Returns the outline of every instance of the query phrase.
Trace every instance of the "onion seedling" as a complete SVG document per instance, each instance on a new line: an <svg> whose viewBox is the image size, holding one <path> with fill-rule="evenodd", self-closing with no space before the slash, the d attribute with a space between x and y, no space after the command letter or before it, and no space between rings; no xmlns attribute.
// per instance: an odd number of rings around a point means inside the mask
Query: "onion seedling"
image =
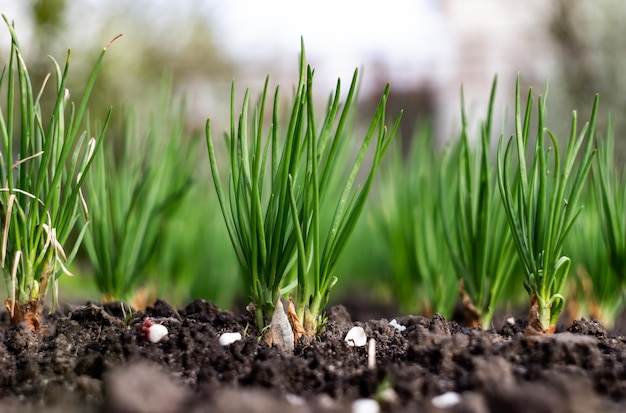
<svg viewBox="0 0 626 413"><path fill-rule="evenodd" d="M441 206L446 238L453 264L460 283L460 302L464 324L474 327L490 328L492 316L504 287L508 281L516 264L513 242L501 200L496 188L496 174L490 160L492 118L497 81L494 77L486 119L482 124L480 130L480 139L476 142L470 143L467 131L467 123L463 95L461 97L462 129L460 138L455 145L449 148L444 156L440 184L440 192L445 193L450 187L453 193L451 197L441 196Z"/></svg>
<svg viewBox="0 0 626 413"><path fill-rule="evenodd" d="M389 275L387 281L401 311L415 314L419 313L428 317L438 313L450 318L457 299L455 276L446 242L444 230L441 203L453 201L446 193L440 190L438 179L442 166L441 155L434 144L430 128L425 128L413 137L408 154L404 153L399 140L393 144L381 170L381 179L376 194L376 209L371 215L373 226L377 236L384 240L389 269L383 273Z"/></svg>
<svg viewBox="0 0 626 413"><path fill-rule="evenodd" d="M624 293L621 282L611 268L609 256L610 254L603 237L603 224L600 211L597 207L601 205L596 199L596 191L586 190L582 196L586 207L582 211L572 228L570 236L566 240L564 251L572 257L572 272L571 276L575 282L569 284L572 289L573 302L568 304L568 312L572 318L583 316L601 321L607 328L611 328L624 307ZM598 161L602 156L602 144L600 144ZM593 175L596 163L592 168Z"/></svg>
<svg viewBox="0 0 626 413"><path fill-rule="evenodd" d="M194 146L185 140L187 133L182 121L184 108L171 98L169 83L163 89L158 112L150 115L148 121L138 120L136 114L128 109L125 113L125 129L122 149L115 148L112 141L97 155L92 172L86 182L90 214L86 219L90 221L85 238L85 247L92 266L94 279L104 301L131 300L137 308L145 307L147 297L134 296L147 286L157 262L164 259L168 238L168 225L171 216L176 214L191 184L191 177L194 164L191 160Z"/></svg>
<svg viewBox="0 0 626 413"><path fill-rule="evenodd" d="M230 133L226 137L230 166L227 193L222 187L209 119L206 126L207 143L213 179L225 222L243 274L249 297L254 306L257 325L261 331L271 318L281 293L291 292L295 301L295 310L289 312L293 330L313 336L324 323L323 311L329 297L329 292L337 280L334 273L337 261L346 244L362 210L373 180L373 176L388 145L399 124L399 116L391 131L386 130L384 117L389 85L385 90L338 198L334 199L328 188L343 170L339 160L342 141L352 138L348 126L357 90L357 71L353 78L345 100L341 103L341 81L329 100L326 113L320 128L317 122L312 92L313 72L307 65L302 43L298 83L287 129L282 137L280 131L278 88L275 93L270 131L264 131L263 125L268 84L267 79L259 104L255 109L251 139L249 135L248 116L249 92L245 93L242 113L236 121L234 112L234 84L232 89ZM358 190L352 190L371 141L376 141L373 157L365 182ZM321 210L331 204L335 210L330 222L323 222ZM287 286L291 270L296 270L296 280Z"/></svg>
<svg viewBox="0 0 626 413"><path fill-rule="evenodd" d="M593 318L601 320L607 327L611 326L624 307L626 296L624 290L626 276L626 168L618 169L615 164L613 122L609 119L606 138L598 141L598 155L592 166L592 191L586 191L589 208L582 212L573 229L576 234L567 245L575 252L580 264L576 271L580 281L582 299L589 308L589 313Z"/></svg>
<svg viewBox="0 0 626 413"><path fill-rule="evenodd" d="M594 152L594 133L597 111L598 97L595 98L590 121L577 133L577 111L572 114L570 135L564 159L562 160L557 139L550 130L545 127L546 115L545 96L538 98L537 133L529 169L526 158L530 143L530 124L533 98L531 89L528 95L525 113L522 118L520 98L520 81L518 76L516 87L515 116L515 134L507 142L501 137L498 146L498 185L520 261L525 269L524 285L530 297L530 308L527 335L553 333L556 327L556 323L565 303L562 293L570 265L570 258L561 254L564 241L581 209L577 204L591 165ZM514 151L518 159L512 158Z"/></svg>
<svg viewBox="0 0 626 413"><path fill-rule="evenodd" d="M612 119L609 119L606 138L598 144L598 157L592 168L594 194L597 201L597 209L600 220L600 227L608 250L610 267L619 284L623 286L626 281L626 166L618 169L615 164L615 154L613 124Z"/></svg>
<svg viewBox="0 0 626 413"><path fill-rule="evenodd" d="M5 302L14 323L25 321L32 330L40 328L44 297L52 286L54 307L58 292L57 278L63 273L71 275L67 267L75 255L85 232L85 225L77 232L72 251L67 251L67 242L79 218L81 208L86 208L80 189L101 143L110 118L110 109L105 121L95 137L90 137L81 129L87 104L107 48L115 38L100 52L78 105L71 102L67 85L70 56L69 50L63 70L54 58L50 58L54 69L53 78L56 82L54 93L54 104L50 113L45 114L40 99L46 88L49 77L45 79L39 92L34 94L30 77L13 25L3 16L11 35L11 45L9 59L0 76L0 87L6 87L6 104L0 114L0 135L2 140L0 155L0 213L2 232L1 265L9 296Z"/></svg>

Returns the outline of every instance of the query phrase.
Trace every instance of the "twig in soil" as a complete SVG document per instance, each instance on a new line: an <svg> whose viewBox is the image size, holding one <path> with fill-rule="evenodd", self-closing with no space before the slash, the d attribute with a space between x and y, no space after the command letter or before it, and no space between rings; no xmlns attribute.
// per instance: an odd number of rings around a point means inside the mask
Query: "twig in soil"
<svg viewBox="0 0 626 413"><path fill-rule="evenodd" d="M373 369L376 367L376 342L374 338L370 338L368 344L368 368Z"/></svg>

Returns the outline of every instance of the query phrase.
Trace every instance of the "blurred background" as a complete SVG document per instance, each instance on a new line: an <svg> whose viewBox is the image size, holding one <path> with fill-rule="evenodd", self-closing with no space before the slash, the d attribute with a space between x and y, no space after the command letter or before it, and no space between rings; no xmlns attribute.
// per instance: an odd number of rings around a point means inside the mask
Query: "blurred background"
<svg viewBox="0 0 626 413"><path fill-rule="evenodd" d="M227 129L231 80L235 80L238 103L249 86L254 95L262 90L265 75L270 74L270 85L280 84L287 95L297 78L300 37L304 38L308 60L316 70L316 89L322 106L339 76L347 84L357 66L362 72L360 112L369 117L387 81L392 82L388 112L405 111L400 132L405 147L428 124L438 146L459 135L460 125L460 89L463 85L469 119L477 123L485 112L493 76L499 75L495 125L510 125L514 101L515 77L521 74L523 94L530 85L541 94L549 81L548 119L560 135L566 134L571 110L578 109L581 119L587 120L594 94L600 93L600 131L604 130L608 112L613 114L617 131L621 130L626 110L626 25L626 8L620 0L593 1L541 0L398 0L386 4L373 0L322 0L311 2L289 0L241 1L189 0L182 2L159 0L87 0L79 2L66 0L0 0L0 11L14 21L36 86L51 69L47 54L63 63L67 48L72 48L72 80L82 85L99 50L118 33L124 34L109 51L91 103L91 113L102 114L110 106L114 106L112 136L121 133L115 123L123 106L148 107L156 99L163 77L170 76L176 96L185 96L189 131L202 131L207 117L212 117L214 134ZM208 208L204 218L211 226L196 237L204 252L195 252L200 268L220 268L216 278L230 278L237 270L218 214ZM362 243L367 224L358 229L342 264L343 278L361 280L366 289L379 272L390 271L377 251L376 242ZM228 307L236 297L237 286L227 293L225 287L208 286L209 291L201 291L210 275L200 274L194 294L207 296ZM3 62L8 54L9 32L0 28L0 48ZM209 182L208 162L198 166L198 180ZM625 146L618 132L616 139L617 152L622 156Z"/></svg>
<svg viewBox="0 0 626 413"><path fill-rule="evenodd" d="M30 65L37 66L42 75L49 71L48 53L61 61L67 48L72 47L74 71L90 68L91 57L118 32L124 34L107 58L106 73L100 80L96 102L106 106L130 102L150 102L164 73L172 73L177 93L185 94L189 102L189 122L201 126L209 115L217 120L223 118L231 80L235 79L240 90L249 86L258 91L268 73L273 83L289 86L294 83L301 35L304 39L309 60L316 69L317 90L324 98L339 76L348 80L356 67L362 69L362 100L375 99L387 81L392 81L391 110L405 109L404 135L408 137L415 123L433 121L439 141L450 139L458 129L460 88L463 84L470 114L483 113L493 75L499 75L498 107L512 104L513 83L519 71L524 86L533 86L541 92L549 80L551 117L556 120L574 108L587 114L595 92L601 95L602 113L613 112L619 129L626 106L626 77L621 73L626 59L626 36L620 23L626 15L626 8L617 0L567 2L563 0L517 2L510 0L399 0L384 9L376 0L307 2L282 0L225 2L213 0L190 0L178 5L164 0L106 1L29 0L19 1L1 0L1 11L15 21ZM8 33L0 37L2 48L8 46Z"/></svg>

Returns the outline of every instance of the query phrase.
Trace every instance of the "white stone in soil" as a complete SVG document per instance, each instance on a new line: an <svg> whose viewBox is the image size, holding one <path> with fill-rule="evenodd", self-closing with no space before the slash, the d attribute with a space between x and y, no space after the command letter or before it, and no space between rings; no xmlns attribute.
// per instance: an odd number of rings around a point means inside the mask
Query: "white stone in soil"
<svg viewBox="0 0 626 413"><path fill-rule="evenodd" d="M283 306L281 299L279 298L275 306L270 325L270 328L268 332L271 336L271 341L272 345L282 349L288 353L293 353L295 344L295 339L291 325Z"/></svg>
<svg viewBox="0 0 626 413"><path fill-rule="evenodd" d="M233 332L235 333L223 333L219 338L219 344L223 346L226 346L231 344L242 339L241 333L237 332Z"/></svg>
<svg viewBox="0 0 626 413"><path fill-rule="evenodd" d="M293 405L294 406L304 406L306 402L305 403L305 399L299 396L294 394L289 393L285 395L285 397L289 404Z"/></svg>
<svg viewBox="0 0 626 413"><path fill-rule="evenodd" d="M158 324L153 324L148 328L148 332L147 336L149 340L153 343L158 343L164 337L168 335L168 330L164 325Z"/></svg>
<svg viewBox="0 0 626 413"><path fill-rule="evenodd" d="M400 324L395 320L397 319L393 319L389 322L389 326L393 327L397 330L401 332L405 330L406 330L406 326Z"/></svg>
<svg viewBox="0 0 626 413"><path fill-rule="evenodd" d="M358 347L365 346L367 342L367 337L365 333L363 327L355 326L346 334L345 341L349 346L354 346Z"/></svg>
<svg viewBox="0 0 626 413"><path fill-rule="evenodd" d="M446 409L454 406L461 402L461 394L454 392L447 392L433 398L431 402L433 406L442 409Z"/></svg>
<svg viewBox="0 0 626 413"><path fill-rule="evenodd" d="M380 407L377 401L373 399L358 399L353 402L351 408L351 413L380 413Z"/></svg>

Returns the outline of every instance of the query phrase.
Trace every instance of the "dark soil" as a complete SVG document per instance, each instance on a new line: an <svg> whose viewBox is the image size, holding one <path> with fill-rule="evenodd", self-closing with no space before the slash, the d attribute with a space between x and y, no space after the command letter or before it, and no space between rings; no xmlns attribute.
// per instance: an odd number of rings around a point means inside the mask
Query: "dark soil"
<svg viewBox="0 0 626 413"><path fill-rule="evenodd" d="M0 412L163 412L351 412L354 400L368 398L379 400L382 412L609 412L626 411L626 337L610 337L601 324L591 321L577 321L565 331L552 336L525 338L521 321L490 331L463 328L442 318L400 317L396 320L407 328L403 333L389 326L387 319L353 323L344 307L336 306L329 310L329 322L321 338L308 346L297 345L294 355L287 355L258 341L251 317L247 314L236 316L198 300L179 312L162 302L124 321L120 304L104 305L89 304L58 311L46 320L48 327L42 336L35 335L24 326L10 327L5 313L0 321L4 328L0 345ZM367 367L367 347L348 347L343 338L353 325L360 325L376 343L376 367ZM142 321L147 317L168 327L169 335L156 345L147 340L141 330ZM446 410L433 406L432 398L447 392L460 393L460 402ZM244 339L224 348L217 342L220 333L242 331Z"/></svg>

